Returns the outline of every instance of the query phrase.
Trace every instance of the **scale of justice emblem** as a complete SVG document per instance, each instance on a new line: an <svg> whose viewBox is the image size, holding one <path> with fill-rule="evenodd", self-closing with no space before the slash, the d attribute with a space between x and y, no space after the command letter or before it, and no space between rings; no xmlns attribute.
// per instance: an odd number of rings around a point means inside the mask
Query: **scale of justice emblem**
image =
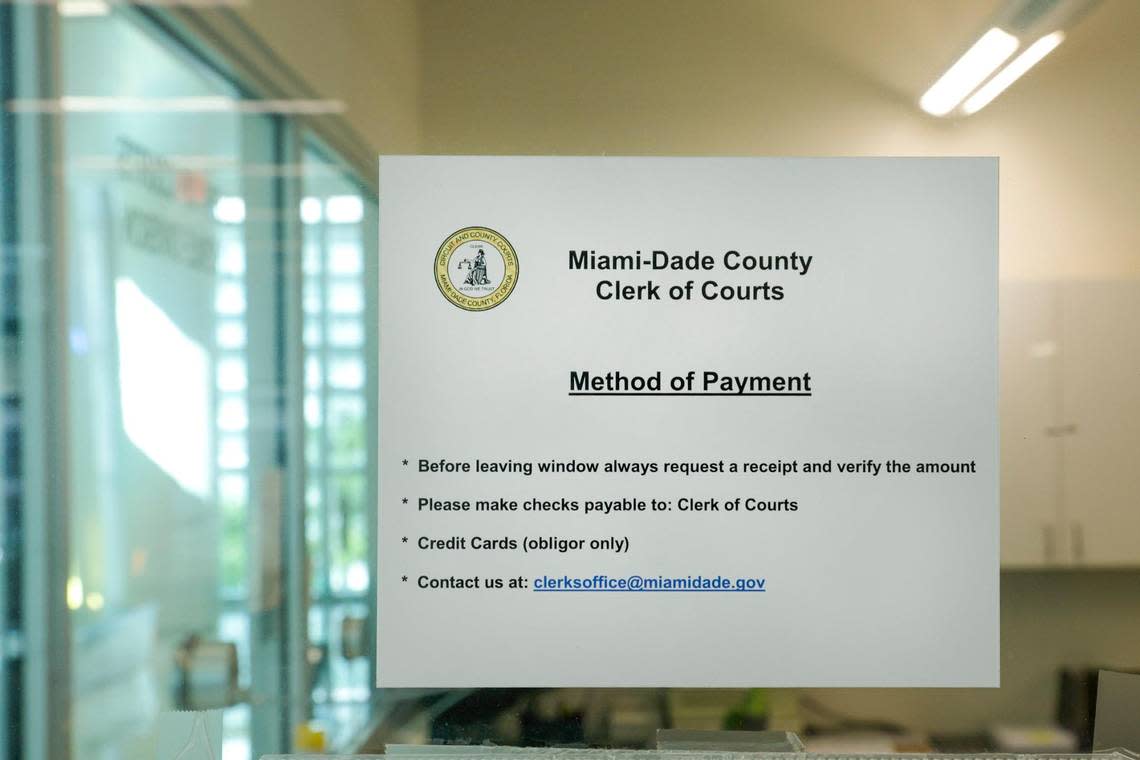
<svg viewBox="0 0 1140 760"><path fill-rule="evenodd" d="M518 257L511 243L499 233L486 227L472 226L456 231L443 242L437 252L434 265L435 280L444 297L459 308L469 311L485 311L499 305L511 294L517 282L518 274Z"/></svg>

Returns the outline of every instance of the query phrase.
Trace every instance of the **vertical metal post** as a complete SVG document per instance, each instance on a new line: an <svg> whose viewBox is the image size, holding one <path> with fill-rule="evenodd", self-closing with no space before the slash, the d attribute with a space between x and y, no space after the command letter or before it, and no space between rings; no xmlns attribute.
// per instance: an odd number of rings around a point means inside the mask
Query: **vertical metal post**
<svg viewBox="0 0 1140 760"><path fill-rule="evenodd" d="M21 564L19 616L21 628L21 758L28 760L65 760L71 755L70 622L66 598L69 558L69 495L70 471L68 409L68 265L64 205L60 116L26 114L8 120L16 144L13 205L9 218L16 252L20 326L17 346L21 491L19 508ZM11 6L8 17L13 67L11 83L17 98L50 98L59 96L58 18L51 6L34 4Z"/></svg>
<svg viewBox="0 0 1140 760"><path fill-rule="evenodd" d="M281 310L279 322L281 407L280 460L286 474L283 529L285 642L282 648L282 668L286 676L288 699L286 716L289 726L296 726L308 718L309 683L306 651L308 646L309 564L305 535L306 464L305 459L303 301L302 236L299 210L303 191L301 174L285 172L277 182L278 234L279 242L277 279ZM283 122L278 160L280 165L299 166L302 162L302 138L295 122Z"/></svg>
<svg viewBox="0 0 1140 760"><path fill-rule="evenodd" d="M307 718L308 667L305 655L307 644L307 560L304 527L305 468L304 463L302 296L299 216L300 180L294 172L282 171L267 186L260 186L247 195L265 201L273 210L266 221L256 219L247 225L248 360L250 383L251 540L260 545L252 572L261 579L250 603L254 696L252 739L256 752L289 751L294 728ZM296 128L287 120L275 119L273 126L272 155L259 155L266 143L248 128L245 156L256 156L256 161L291 167L299 164L299 139ZM272 593L266 593L266 584L272 584Z"/></svg>
<svg viewBox="0 0 1140 760"><path fill-rule="evenodd" d="M368 552L369 567L368 632L367 657L372 669L369 675L370 685L375 683L377 646L378 557L380 542L378 532L379 492L378 483L378 420L379 392L378 388L379 288L378 231L380 222L378 212L373 214L365 213L361 224L362 248L364 252L363 273L365 300L364 319L366 382L365 390L366 418L367 479L365 508L367 512L368 537L372 550ZM371 689L373 714L378 714L382 692L378 689ZM370 203L374 209L378 207L377 199L366 190L361 193L366 204ZM369 256L367 251L372 251L375 255Z"/></svg>
<svg viewBox="0 0 1140 760"><path fill-rule="evenodd" d="M18 240L15 233L16 155L12 129L12 113L0 107L0 537L4 537L0 549L0 630L5 634L0 645L0 760L20 757L19 731L22 721L19 696L21 691L17 661L22 644L19 628L19 614L14 611L21 595L10 590L20 576L20 548L13 540L18 529L22 498L20 468L20 401L17 360L20 336L19 299L17 294ZM0 103L7 103L14 95L13 71L15 64L13 56L12 9L10 5L0 4Z"/></svg>
<svg viewBox="0 0 1140 760"><path fill-rule="evenodd" d="M284 584L287 560L283 550L282 527L286 519L285 468L280 445L281 401L286 392L280 383L281 321L281 296L277 275L281 250L277 185L281 178L267 179L257 175L242 176L242 194L248 207L257 211L248 214L243 228L246 255L245 276L247 327L246 356L248 370L250 511L247 529L251 548L249 609L251 644L251 741L255 754L288 751L287 691L280 653L287 643L287 628L284 612L287 591ZM277 161L283 121L275 118L270 122L262 117L252 117L242 121L241 156L250 163L267 164Z"/></svg>

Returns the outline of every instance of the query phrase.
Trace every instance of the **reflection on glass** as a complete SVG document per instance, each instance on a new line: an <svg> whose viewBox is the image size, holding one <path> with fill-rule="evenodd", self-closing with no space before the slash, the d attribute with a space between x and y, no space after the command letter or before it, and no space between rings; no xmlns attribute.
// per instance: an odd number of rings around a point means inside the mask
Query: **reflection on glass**
<svg viewBox="0 0 1140 760"><path fill-rule="evenodd" d="M333 275L360 275L363 270L363 253L359 244L340 243L332 246L329 252L329 272Z"/></svg>
<svg viewBox="0 0 1140 760"><path fill-rule="evenodd" d="M123 427L129 439L183 488L204 499L210 491L210 469L207 455L210 450L209 408L211 403L209 358L201 345L187 337L169 317L127 277L116 281L116 319L119 347L119 382Z"/></svg>
<svg viewBox="0 0 1140 760"><path fill-rule="evenodd" d="M333 282L330 287L329 298L330 310L336 313L347 314L355 314L363 311L363 292L359 283Z"/></svg>
<svg viewBox="0 0 1140 760"><path fill-rule="evenodd" d="M260 646L276 653L272 634L252 642L249 603L251 460L249 388L254 365L249 358L248 323L273 309L255 311L247 296L246 208L270 205L270 185L247 183L240 172L243 153L273 128L270 118L229 113L203 114L109 111L61 115L70 252L72 331L85 349L72 360L69 376L74 407L70 416L73 465L71 477L72 569L68 592L73 637L73 756L129 760L152 757L154 721L158 711L181 707L187 698L176 652L194 637L237 644L243 685L252 689L262 707L229 707L225 719L227 757L248 757L259 740L268 751L283 747L265 743L264 712L277 710L278 694L259 695L249 673ZM61 19L62 88L68 96L145 98L236 97L235 89L161 33L136 9L115 3L105 15Z"/></svg>
<svg viewBox="0 0 1140 760"><path fill-rule="evenodd" d="M312 197L307 197L301 200L300 209L300 216L303 224L315 224L320 223L323 217L323 209L320 199Z"/></svg>
<svg viewBox="0 0 1140 760"><path fill-rule="evenodd" d="M365 724L368 714L372 674L366 646L371 585L370 546L366 420L369 370L365 353L366 252L373 246L363 226L375 207L367 206L354 183L328 162L315 146L305 153L306 191L300 209L303 232L303 303L307 316L304 327L306 393L303 412L310 437L305 448L308 485L306 497L306 538L312 569L308 636L315 653L311 696L315 715L339 727Z"/></svg>
<svg viewBox="0 0 1140 760"><path fill-rule="evenodd" d="M246 338L246 333L245 326L240 322L236 321L220 320L217 329L216 338L216 342L219 349L240 349L245 346Z"/></svg>
<svg viewBox="0 0 1140 760"><path fill-rule="evenodd" d="M364 216L363 203L362 198L358 195L336 195L328 197L325 203L325 215L328 222L334 224L357 224L361 222Z"/></svg>
<svg viewBox="0 0 1140 760"><path fill-rule="evenodd" d="M217 383L219 390L226 392L242 391L247 387L248 381L245 364L242 360L235 358L229 358L218 362L217 377Z"/></svg>
<svg viewBox="0 0 1140 760"><path fill-rule="evenodd" d="M244 287L236 283L225 283L219 285L215 300L217 314L227 316L244 314L246 306Z"/></svg>

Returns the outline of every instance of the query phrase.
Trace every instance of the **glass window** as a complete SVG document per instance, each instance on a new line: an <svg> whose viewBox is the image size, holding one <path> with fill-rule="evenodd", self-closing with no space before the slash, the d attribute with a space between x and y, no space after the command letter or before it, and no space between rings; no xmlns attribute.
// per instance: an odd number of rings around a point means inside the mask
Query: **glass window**
<svg viewBox="0 0 1140 760"><path fill-rule="evenodd" d="M285 116L224 106L250 97L153 14L129 4L101 4L96 12L61 12L46 4L0 4L0 77L4 98L70 105L0 118L4 165L0 275L3 348L0 380L3 510L0 514L0 609L8 636L0 638L0 669L26 634L44 642L27 650L23 682L0 676L0 713L21 716L20 689L41 684L53 709L30 714L22 735L6 733L21 720L0 721L0 756L42 757L50 743L71 737L48 754L126 760L151 757L158 713L185 708L223 710L224 758L238 760L291 749L301 727L320 717L333 745L344 745L366 724L371 696L371 515L366 401L373 374L365 356L366 278L375 254L375 203L328 149L301 147L300 126ZM60 607L31 628L23 618L27 594L8 595L26 575L47 590L58 581ZM58 38L58 59L32 46L11 49L17 26L24 41ZM59 63L58 93L32 72L55 62ZM23 554L62 534L62 554ZM57 226L31 181L59 200ZM55 458L62 462L56 491L44 486ZM68 335L63 355L54 352L53 329ZM69 657L50 656L52 635L70 651ZM57 365L65 384L56 390L46 379ZM23 216L12 205L17 167ZM37 518L25 531L10 531L29 513ZM52 733L50 721L70 721L71 731ZM67 314L58 328L40 317ZM17 60L28 76L16 87ZM57 399L68 414L52 412Z"/></svg>
<svg viewBox="0 0 1140 760"><path fill-rule="evenodd" d="M305 311L306 386L305 417L310 436L306 450L306 470L309 487L306 503L307 543L313 570L310 586L309 638L316 664L312 690L313 715L343 730L365 726L370 713L373 673L371 657L372 558L370 550L374 521L369 485L369 404L375 379L365 340L368 296L373 285L370 250L375 229L375 204L366 200L362 188L314 141L304 151L304 197L301 208Z"/></svg>

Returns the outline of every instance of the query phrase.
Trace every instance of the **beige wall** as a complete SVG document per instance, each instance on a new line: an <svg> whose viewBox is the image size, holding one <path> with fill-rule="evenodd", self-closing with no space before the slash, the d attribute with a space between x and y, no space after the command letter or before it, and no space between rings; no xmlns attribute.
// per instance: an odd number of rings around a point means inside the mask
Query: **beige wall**
<svg viewBox="0 0 1140 760"><path fill-rule="evenodd" d="M743 0L430 0L252 0L238 9L244 20L322 96L344 100L348 122L376 153L870 155L998 155L1002 158L1001 275L1008 278L1140 276L1140 158L1135 126L1140 121L1138 30L1140 5L1132 0L1105 0L1049 58L991 106L968 120L929 119L914 106L917 84L935 77L959 45L975 32L994 0L925 2L920 13L909 0L867 0L864 15L826 0L812 4Z"/></svg>
<svg viewBox="0 0 1140 760"><path fill-rule="evenodd" d="M1001 274L1009 278L1094 277L1140 274L1140 146L1135 138L1140 109L1134 86L1140 79L1139 4L1131 0L1106 0L1053 55L986 110L969 119L947 122L927 117L891 83L788 31L787 3L708 0L701 2L579 0L572 3L436 0L422 5L423 147L429 153L885 155L984 154L1002 157ZM954 35L915 26L913 5L901 0L867 5L881 17L852 30L852 35L871 35L864 47L893 46L896 69L910 55L911 71L895 80L926 81L948 63L943 47L935 54L901 48L892 19L911 19L913 32L937 40ZM947 4L929 3L928 23L937 23Z"/></svg>
<svg viewBox="0 0 1140 760"><path fill-rule="evenodd" d="M251 0L237 8L242 18L320 97L342 100L347 107L345 117L351 126L376 153L416 153L421 145L421 107L419 7L415 0Z"/></svg>

